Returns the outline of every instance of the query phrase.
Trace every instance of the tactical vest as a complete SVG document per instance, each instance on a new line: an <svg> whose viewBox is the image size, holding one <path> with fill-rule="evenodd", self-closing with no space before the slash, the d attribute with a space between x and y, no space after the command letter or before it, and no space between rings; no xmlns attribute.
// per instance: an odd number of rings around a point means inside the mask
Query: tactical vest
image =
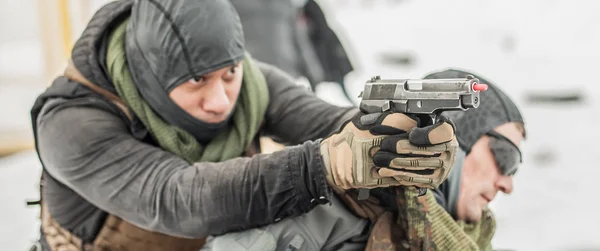
<svg viewBox="0 0 600 251"><path fill-rule="evenodd" d="M168 250L197 251L201 249L205 243L205 238L191 239L172 236L143 229L113 215L108 215L103 225L92 243L86 243L66 229L61 226L49 213L47 206L42 197L44 186L44 173L40 182L40 201L41 211L40 215L41 221L41 229L50 248L55 251L100 250L119 250L124 251L129 250L162 251ZM74 94L75 97L87 96L100 96L108 101L121 113L120 116L130 125L133 117L130 111L122 100L114 94L92 83L83 77L71 63L64 74L70 81L86 86L89 94L83 93ZM244 155L248 157L260 152L260 144L257 137L251 145L246 151ZM36 129L36 121L33 121L34 136L37 140ZM38 108L38 113L42 105L37 103L33 106ZM35 102L45 102L40 100Z"/></svg>

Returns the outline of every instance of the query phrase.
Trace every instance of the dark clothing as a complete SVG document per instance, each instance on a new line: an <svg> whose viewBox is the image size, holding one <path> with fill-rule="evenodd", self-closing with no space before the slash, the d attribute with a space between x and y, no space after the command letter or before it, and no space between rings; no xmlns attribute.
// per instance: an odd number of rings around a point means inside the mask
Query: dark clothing
<svg viewBox="0 0 600 251"><path fill-rule="evenodd" d="M45 182L43 198L53 218L66 229L88 242L94 239L108 214L112 214L144 229L182 237L200 237L271 224L275 219L297 216L309 211L320 203L326 203L331 194L325 180L324 167L319 151L319 139L338 129L343 122L355 114L356 109L335 107L319 99L303 88L295 85L292 79L280 70L265 64L259 64L268 84L270 101L262 130L263 135L271 135L289 144L297 145L272 154L257 155L251 158L241 157L218 163L197 163L190 165L180 158L157 147L141 123L135 117L131 123L120 110L105 98L64 77L59 77L48 90L37 99L32 111L32 119L38 152L44 168ZM131 10L131 1L116 1L105 6L96 14L73 49L73 61L78 70L90 81L114 93L104 65L106 37L113 26L127 16Z"/></svg>
<svg viewBox="0 0 600 251"><path fill-rule="evenodd" d="M307 20L310 39L318 57L324 72L324 81L340 83L345 92L344 78L348 73L354 70L353 66L349 59L345 49L336 33L329 27L325 14L320 6L313 0L309 0L303 9L305 18Z"/></svg>
<svg viewBox="0 0 600 251"><path fill-rule="evenodd" d="M479 79L481 83L488 85L488 90L480 93L480 106L475 109L470 109L466 111L449 111L442 113L454 122L456 130L456 137L463 153L457 151L455 166L449 175L447 180L438 187L435 192L436 200L456 219L456 207L460 191L460 187L464 155L469 153L472 147L479 138L500 125L510 122L518 122L525 123L522 115L517 106L500 88L482 77L472 73L453 69L428 74L425 79L466 78L469 74Z"/></svg>
<svg viewBox="0 0 600 251"><path fill-rule="evenodd" d="M353 67L347 55L345 50L337 36L328 24L325 15L319 5L313 0L305 1L280 0L231 0L239 14L243 27L247 50L260 60L274 65L295 77L305 76L313 86L324 81L342 83L346 74L352 71Z"/></svg>
<svg viewBox="0 0 600 251"><path fill-rule="evenodd" d="M243 27L246 45L247 50L255 57L259 60L276 66L296 78L303 76L307 77L311 82L315 81L319 82L323 80L322 72L323 70L319 63L314 50L309 43L308 34L302 33L298 28L298 16L302 7L290 0L230 0L234 6L238 13ZM309 57L304 57L305 53Z"/></svg>

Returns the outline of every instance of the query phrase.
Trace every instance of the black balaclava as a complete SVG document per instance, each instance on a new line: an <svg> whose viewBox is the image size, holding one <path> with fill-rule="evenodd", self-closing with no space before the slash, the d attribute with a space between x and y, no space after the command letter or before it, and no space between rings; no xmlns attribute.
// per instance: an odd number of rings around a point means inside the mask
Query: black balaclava
<svg viewBox="0 0 600 251"><path fill-rule="evenodd" d="M488 85L488 90L480 93L480 104L478 108L465 111L449 111L441 114L449 118L454 122L456 130L456 135L460 148L457 152L455 164L446 181L442 183L434 193L437 201L441 205L456 219L456 209L462 174L463 163L465 156L480 137L497 127L508 122L520 122L524 124L523 118L516 104L497 86L482 77L472 73L453 69L449 69L444 71L431 73L426 76L425 79L464 78L468 75L472 75L479 79L480 82Z"/></svg>
<svg viewBox="0 0 600 251"><path fill-rule="evenodd" d="M126 57L133 80L142 96L154 111L168 123L179 127L195 136L199 142L204 144L214 138L218 132L227 126L229 120L216 124L211 124L203 122L187 113L170 99L168 95L172 89L185 82L221 68L233 65L244 58L244 37L241 24L237 13L228 0L213 0L209 1L189 0L136 0L133 5L130 21L127 27L126 38Z"/></svg>

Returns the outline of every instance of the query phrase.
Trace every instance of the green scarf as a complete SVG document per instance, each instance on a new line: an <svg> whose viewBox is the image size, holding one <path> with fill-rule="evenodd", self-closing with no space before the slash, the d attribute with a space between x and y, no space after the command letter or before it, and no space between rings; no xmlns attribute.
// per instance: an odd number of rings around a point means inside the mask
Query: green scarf
<svg viewBox="0 0 600 251"><path fill-rule="evenodd" d="M269 100L268 88L264 77L251 57L247 54L243 63L243 82L236 106L232 116L233 125L224 130L205 146L200 145L191 134L178 127L168 124L154 112L138 91L131 77L125 55L125 38L126 28L129 18L122 23L110 34L106 61L109 74L118 94L146 127L162 148L184 159L190 163L201 162L217 162L241 156L250 145L258 132L266 111Z"/></svg>
<svg viewBox="0 0 600 251"><path fill-rule="evenodd" d="M491 243L492 238L495 232L495 220L488 208L484 210L482 219L478 222L474 224L467 224L463 222L454 220L436 201L431 190L424 196L418 197L415 189L405 189L405 194L407 202L408 224L410 243L413 247L425 246L427 250L431 249L436 250L492 250Z"/></svg>

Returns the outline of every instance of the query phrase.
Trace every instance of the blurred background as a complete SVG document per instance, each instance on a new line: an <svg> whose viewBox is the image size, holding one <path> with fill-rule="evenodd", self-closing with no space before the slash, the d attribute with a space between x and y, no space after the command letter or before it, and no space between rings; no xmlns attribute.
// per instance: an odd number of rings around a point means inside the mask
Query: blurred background
<svg viewBox="0 0 600 251"><path fill-rule="evenodd" d="M600 139L599 105L595 97L600 95L597 73L600 66L600 1L530 0L321 0L317 3L323 10L328 24L340 39L355 70L346 75L342 85L336 82L313 83L314 90L320 98L339 105L356 105L364 82L376 74L386 78L420 78L432 71L450 67L456 67L475 72L496 83L516 101L524 113L528 135L524 148L524 164L515 178L513 194L497 198L491 205L497 217L498 227L493 244L498 249L531 250L600 250L600 221L597 179L600 175L598 147L594 146ZM38 185L41 168L33 149L29 112L34 100L65 67L70 48L94 12L108 0L0 0L0 114L0 250L25 250L39 234L38 207L26 207L25 200L38 198Z"/></svg>

